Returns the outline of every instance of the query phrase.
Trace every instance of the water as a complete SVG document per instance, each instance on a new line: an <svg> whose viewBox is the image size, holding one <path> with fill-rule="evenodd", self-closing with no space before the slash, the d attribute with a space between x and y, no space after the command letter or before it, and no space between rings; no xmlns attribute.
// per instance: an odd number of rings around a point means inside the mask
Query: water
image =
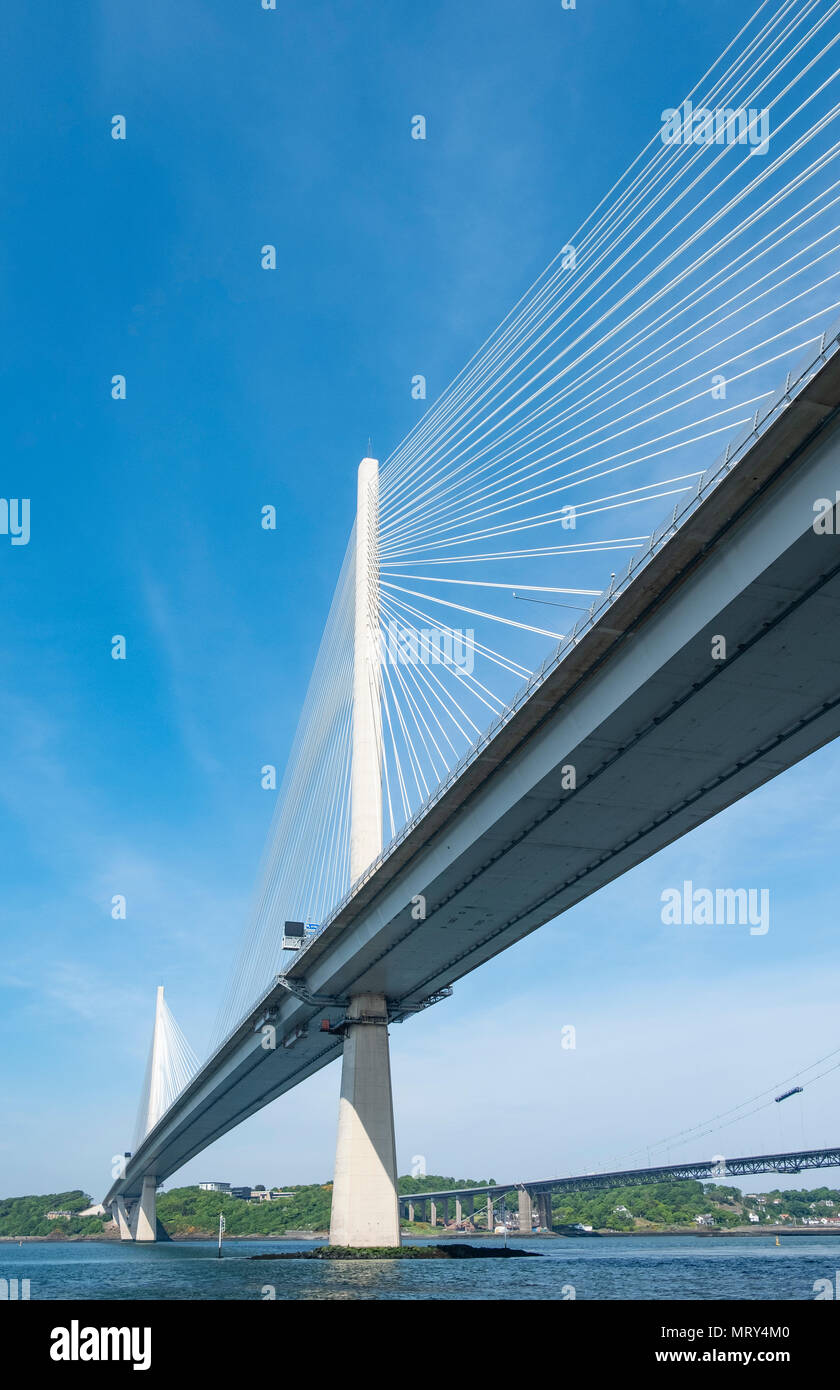
<svg viewBox="0 0 840 1390"><path fill-rule="evenodd" d="M312 1242L280 1240L226 1243L224 1259L218 1260L215 1242L177 1242L147 1245L92 1243L0 1243L0 1277L30 1280L30 1299L260 1300L273 1295L284 1300L563 1300L572 1286L577 1300L669 1299L688 1300L813 1300L815 1280L834 1277L840 1268L840 1233L784 1237L777 1248L774 1236L701 1238L690 1236L522 1240L521 1247L541 1252L543 1259L412 1262L249 1261L249 1254L312 1249Z"/></svg>

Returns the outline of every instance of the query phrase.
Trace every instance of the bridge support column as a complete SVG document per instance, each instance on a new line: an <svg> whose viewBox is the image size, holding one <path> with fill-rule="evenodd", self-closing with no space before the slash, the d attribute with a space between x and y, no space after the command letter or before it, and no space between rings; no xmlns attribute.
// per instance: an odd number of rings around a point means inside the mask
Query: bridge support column
<svg viewBox="0 0 840 1390"><path fill-rule="evenodd" d="M462 1204L460 1198L455 1198L455 1219L456 1225L460 1225L462 1221Z"/></svg>
<svg viewBox="0 0 840 1390"><path fill-rule="evenodd" d="M525 1187L518 1188L518 1227L520 1234L524 1233L530 1235L532 1231L532 1204L530 1194Z"/></svg>
<svg viewBox="0 0 840 1390"><path fill-rule="evenodd" d="M413 1223L415 1219L415 1210L413 1202L408 1202L408 1221Z"/></svg>
<svg viewBox="0 0 840 1390"><path fill-rule="evenodd" d="M112 1208L112 1213L114 1218L117 1223L121 1241L129 1241L134 1239L132 1232L130 1215L124 1198L120 1196L115 1199Z"/></svg>
<svg viewBox="0 0 840 1390"><path fill-rule="evenodd" d="M389 1060L386 1000L381 994L362 994L350 999L346 1019L338 1134L329 1243L346 1246L396 1246L400 1245L394 1125Z"/></svg>
<svg viewBox="0 0 840 1390"><path fill-rule="evenodd" d="M123 1196L117 1196L112 1205L112 1213L117 1223L121 1240L128 1241L152 1242L157 1240L156 1195L157 1179L153 1176L146 1176L143 1180L143 1184L140 1197L127 1202ZM164 1231L163 1238L169 1239Z"/></svg>
<svg viewBox="0 0 840 1390"><path fill-rule="evenodd" d="M494 1216L494 1207L493 1200L489 1195L487 1198L487 1228L488 1232L492 1233L495 1225Z"/></svg>
<svg viewBox="0 0 840 1390"><path fill-rule="evenodd" d="M552 1195L549 1190L548 1192L539 1192L537 1196L538 1214L538 1219L540 1227L549 1230L552 1228Z"/></svg>
<svg viewBox="0 0 840 1390"><path fill-rule="evenodd" d="M437 1205L434 1200L430 1200L430 1223L434 1228L437 1223Z"/></svg>
<svg viewBox="0 0 840 1390"><path fill-rule="evenodd" d="M135 1240L144 1242L156 1240L156 1177L147 1175L143 1180L142 1192L136 1209Z"/></svg>

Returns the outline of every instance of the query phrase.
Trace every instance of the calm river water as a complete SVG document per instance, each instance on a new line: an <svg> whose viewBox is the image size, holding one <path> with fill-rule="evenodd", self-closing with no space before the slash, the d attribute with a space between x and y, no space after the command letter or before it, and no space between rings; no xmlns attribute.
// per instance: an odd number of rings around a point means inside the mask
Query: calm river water
<svg viewBox="0 0 840 1390"><path fill-rule="evenodd" d="M511 1300L736 1299L801 1301L815 1299L814 1281L835 1278L840 1266L840 1233L810 1236L784 1236L778 1248L773 1236L704 1238L689 1236L534 1239L521 1244L542 1254L541 1259L420 1262L381 1262L249 1261L248 1255L272 1251L312 1249L311 1241L229 1242L220 1261L213 1242L177 1242L148 1245L91 1243L0 1243L0 1278L29 1279L29 1299L259 1300L273 1297L286 1300Z"/></svg>

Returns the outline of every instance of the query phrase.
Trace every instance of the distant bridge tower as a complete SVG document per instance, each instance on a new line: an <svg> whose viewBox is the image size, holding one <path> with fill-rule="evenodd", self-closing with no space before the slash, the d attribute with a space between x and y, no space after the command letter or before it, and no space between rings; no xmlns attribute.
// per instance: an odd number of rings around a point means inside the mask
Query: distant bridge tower
<svg viewBox="0 0 840 1390"><path fill-rule="evenodd" d="M141 1115L139 1123L143 1128L143 1133L138 1136L140 1140L155 1126L166 1108L165 1095L166 1084L165 1067L165 1045L166 1015L169 1011L164 999L164 985L157 987L153 1038L148 1067L147 1082L143 1092L147 1097L145 1124Z"/></svg>
<svg viewBox="0 0 840 1390"><path fill-rule="evenodd" d="M351 997L346 1014L339 1118L330 1233L331 1244L351 1246L396 1246L400 1244L395 1141L387 1021L387 1001L383 994L365 993ZM350 878L354 883L382 851L382 753L378 518L379 464L374 458L364 458L359 465L356 527L353 722L351 789Z"/></svg>
<svg viewBox="0 0 840 1390"><path fill-rule="evenodd" d="M137 1120L134 1143L135 1153L198 1068L197 1060L173 1016L164 998L163 985L157 987L153 1034ZM154 1175L145 1175L137 1198L116 1197L113 1212L122 1240L155 1241L160 1235L156 1214L156 1197L157 1181Z"/></svg>

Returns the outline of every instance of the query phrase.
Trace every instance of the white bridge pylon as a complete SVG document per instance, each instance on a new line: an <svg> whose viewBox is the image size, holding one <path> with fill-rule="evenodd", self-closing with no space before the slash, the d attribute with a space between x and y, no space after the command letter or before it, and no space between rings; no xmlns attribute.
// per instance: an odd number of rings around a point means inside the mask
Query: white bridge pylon
<svg viewBox="0 0 840 1390"><path fill-rule="evenodd" d="M146 1136L155 1126L198 1069L198 1060L177 1023L164 997L164 985L157 988L153 1035L137 1119L134 1146L136 1151Z"/></svg>
<svg viewBox="0 0 840 1390"><path fill-rule="evenodd" d="M400 1242L395 1139L389 1053L387 1002L383 995L364 993L351 997L345 1017L340 1104L329 1243L344 1246L398 1246ZM356 527L350 850L350 879L354 882L382 851L382 756L379 563L379 460L365 457L359 465Z"/></svg>
<svg viewBox="0 0 840 1390"><path fill-rule="evenodd" d="M153 1034L135 1129L134 1152L138 1150L143 1141L198 1070L198 1060L177 1023L164 997L164 985L157 988ZM114 1203L114 1214L123 1240L153 1241L157 1238L156 1203L157 1179L153 1176L145 1176L140 1198L134 1201L120 1197Z"/></svg>

